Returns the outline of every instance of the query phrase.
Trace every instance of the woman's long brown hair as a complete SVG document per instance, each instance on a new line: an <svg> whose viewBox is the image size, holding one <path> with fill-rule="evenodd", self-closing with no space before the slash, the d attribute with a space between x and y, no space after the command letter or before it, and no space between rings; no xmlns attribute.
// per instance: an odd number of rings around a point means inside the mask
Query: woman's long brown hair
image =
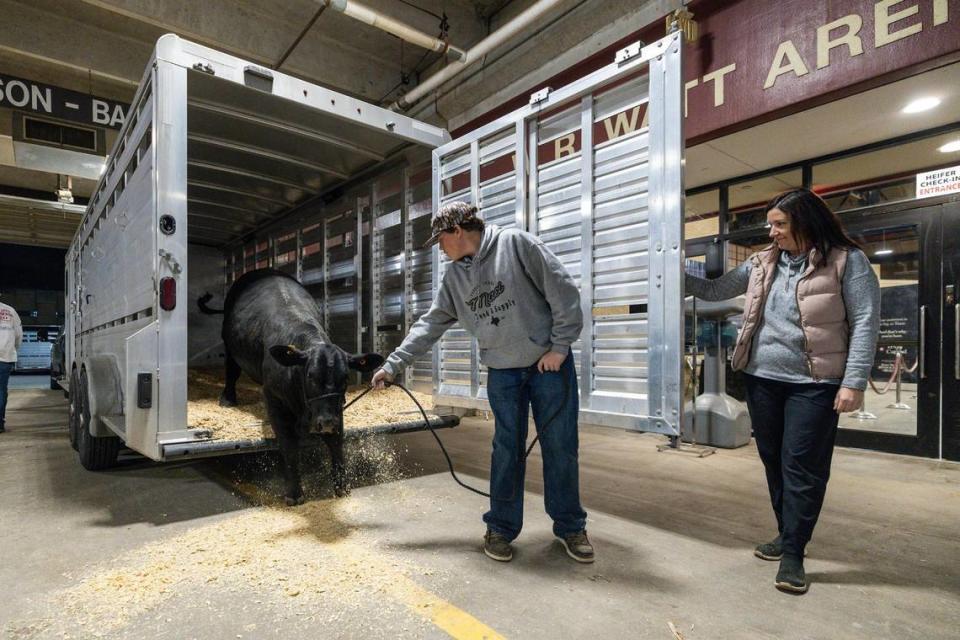
<svg viewBox="0 0 960 640"><path fill-rule="evenodd" d="M823 260L832 248L862 248L845 231L839 219L819 195L806 188L797 188L778 195L768 202L764 213L776 208L784 212L790 219L791 229L795 236L803 245L815 247Z"/></svg>

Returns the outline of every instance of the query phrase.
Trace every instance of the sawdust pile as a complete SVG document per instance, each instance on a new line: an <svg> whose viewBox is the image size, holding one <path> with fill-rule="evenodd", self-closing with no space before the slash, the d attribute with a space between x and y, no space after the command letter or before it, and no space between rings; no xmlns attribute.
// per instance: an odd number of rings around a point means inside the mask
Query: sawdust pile
<svg viewBox="0 0 960 640"><path fill-rule="evenodd" d="M223 371L219 369L197 369L188 370L188 424L191 429L210 431L210 439L225 440L237 440L273 438L274 434L269 424L266 410L259 385L243 375L237 383L238 407L220 407L219 396L223 388ZM420 420L421 415L409 397L399 388L391 387L384 390L371 392L348 409L345 414L345 429ZM430 416L433 407L432 396L412 392ZM347 403L366 389L358 386L349 388L347 395Z"/></svg>
<svg viewBox="0 0 960 640"><path fill-rule="evenodd" d="M266 506L252 508L237 515L125 553L108 564L93 568L73 586L52 594L47 604L54 615L36 617L16 625L23 637L113 637L163 607L166 601L183 599L210 608L209 598L233 595L250 600L250 605L278 617L316 615L318 611L329 611L332 621L352 610L361 612L373 602L382 602L384 606L398 606L416 626L430 623L436 596L418 585L414 576L434 576L434 572L376 551L376 502L352 498L311 502L295 509Z"/></svg>

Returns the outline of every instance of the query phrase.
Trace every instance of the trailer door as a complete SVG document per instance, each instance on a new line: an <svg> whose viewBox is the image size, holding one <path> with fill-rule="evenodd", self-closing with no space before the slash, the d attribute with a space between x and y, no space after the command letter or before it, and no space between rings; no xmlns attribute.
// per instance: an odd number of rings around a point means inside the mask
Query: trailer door
<svg viewBox="0 0 960 640"><path fill-rule="evenodd" d="M564 88L532 94L530 104L433 151L433 202L438 206L457 199L478 205L485 220L503 227L518 227L538 235L565 265L580 287L585 328L573 349L579 375L582 422L679 436L682 420L683 272L683 130L682 35L676 32L649 46L633 45L617 53L615 62ZM480 364L477 342L458 326L448 331L434 352L434 392L437 405L486 409L485 370ZM440 251L434 250L434 288L438 287L448 263Z"/></svg>

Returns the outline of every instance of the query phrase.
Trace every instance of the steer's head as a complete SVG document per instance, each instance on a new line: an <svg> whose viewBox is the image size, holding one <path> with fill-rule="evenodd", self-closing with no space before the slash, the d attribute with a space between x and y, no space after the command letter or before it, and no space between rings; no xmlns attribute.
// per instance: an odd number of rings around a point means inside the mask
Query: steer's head
<svg viewBox="0 0 960 640"><path fill-rule="evenodd" d="M290 369L294 379L292 386L286 393L302 395L307 422L312 430L341 432L343 425L343 411L350 370L369 372L380 367L385 359L376 353L352 355L333 345L322 342L302 350L294 345L276 345L269 348L271 356L280 364Z"/></svg>

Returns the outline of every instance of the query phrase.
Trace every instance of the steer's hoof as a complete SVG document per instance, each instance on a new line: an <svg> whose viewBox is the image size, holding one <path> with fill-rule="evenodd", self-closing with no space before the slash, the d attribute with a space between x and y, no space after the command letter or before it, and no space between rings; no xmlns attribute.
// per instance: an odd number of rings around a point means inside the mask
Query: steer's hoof
<svg viewBox="0 0 960 640"><path fill-rule="evenodd" d="M347 486L337 486L334 488L335 496L340 498L350 496L350 488Z"/></svg>
<svg viewBox="0 0 960 640"><path fill-rule="evenodd" d="M287 506L295 506L302 505L305 501L305 496L301 495L297 497L285 496L284 501Z"/></svg>
<svg viewBox="0 0 960 640"><path fill-rule="evenodd" d="M222 394L219 399L219 405L222 407L236 407L238 404L236 398L230 398Z"/></svg>

